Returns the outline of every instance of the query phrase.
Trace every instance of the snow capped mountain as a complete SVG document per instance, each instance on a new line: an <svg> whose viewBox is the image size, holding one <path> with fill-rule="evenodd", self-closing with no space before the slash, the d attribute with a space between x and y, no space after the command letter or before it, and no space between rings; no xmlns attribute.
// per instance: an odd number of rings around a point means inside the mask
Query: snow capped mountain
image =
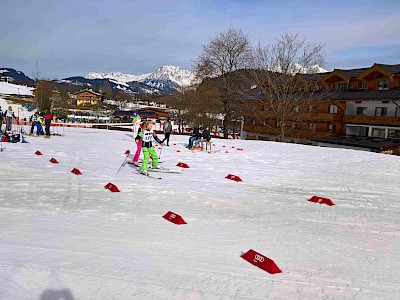
<svg viewBox="0 0 400 300"><path fill-rule="evenodd" d="M170 65L166 66L163 66L153 72L148 74L136 75L126 74L118 72L104 73L97 73L93 72L89 73L84 77L87 79L111 79L117 82L124 83L133 82L137 82L142 83L150 87L161 91L180 90L184 87L188 86L193 83L195 79L194 72L188 70L184 70L179 67Z"/></svg>
<svg viewBox="0 0 400 300"><path fill-rule="evenodd" d="M325 73L329 71L323 68L318 65L315 65L308 68L305 68L298 64L295 65L296 72L295 73L311 74L320 73Z"/></svg>
<svg viewBox="0 0 400 300"><path fill-rule="evenodd" d="M134 75L126 74L119 72L102 73L90 72L84 77L87 79L111 79L115 81L124 83L129 82L136 81L140 81L151 74L151 73L140 75Z"/></svg>
<svg viewBox="0 0 400 300"><path fill-rule="evenodd" d="M164 66L160 68L143 79L142 81L152 81L156 80L169 81L183 87L192 84L195 79L194 72L188 70L184 70L176 66L168 65L169 66Z"/></svg>

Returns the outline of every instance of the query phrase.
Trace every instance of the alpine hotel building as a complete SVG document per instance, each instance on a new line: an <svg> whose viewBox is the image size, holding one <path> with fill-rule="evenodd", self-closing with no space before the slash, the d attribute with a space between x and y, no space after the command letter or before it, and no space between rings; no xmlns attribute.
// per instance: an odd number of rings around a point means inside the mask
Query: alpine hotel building
<svg viewBox="0 0 400 300"><path fill-rule="evenodd" d="M304 115L302 121L306 126L287 131L285 141L335 147L341 147L380 152L391 150L398 151L400 147L400 65L375 64L368 68L352 69L348 70L336 69L332 72L316 74L316 90L320 92L320 98L310 113ZM243 132L246 139L277 140L276 130L264 124L275 124L274 116L266 111L262 114L262 118L255 118L251 111L245 110ZM307 80L305 76L300 76L303 80ZM262 106L258 106L258 110L263 110Z"/></svg>

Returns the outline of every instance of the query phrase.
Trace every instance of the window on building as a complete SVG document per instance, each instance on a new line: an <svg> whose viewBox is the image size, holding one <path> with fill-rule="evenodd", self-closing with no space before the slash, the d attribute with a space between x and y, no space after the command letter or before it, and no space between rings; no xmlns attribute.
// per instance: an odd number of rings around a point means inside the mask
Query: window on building
<svg viewBox="0 0 400 300"><path fill-rule="evenodd" d="M373 128L372 131L372 136L374 137L385 138L385 129L377 128Z"/></svg>
<svg viewBox="0 0 400 300"><path fill-rule="evenodd" d="M329 107L329 113L336 113L338 112L338 108L337 105L331 104Z"/></svg>
<svg viewBox="0 0 400 300"><path fill-rule="evenodd" d="M328 127L328 131L331 132L335 132L336 130L336 125L332 124L329 124Z"/></svg>
<svg viewBox="0 0 400 300"><path fill-rule="evenodd" d="M375 110L375 116L387 116L387 107L376 107Z"/></svg>
<svg viewBox="0 0 400 300"><path fill-rule="evenodd" d="M363 89L364 87L364 86L363 82L359 82L358 85L359 89Z"/></svg>
<svg viewBox="0 0 400 300"><path fill-rule="evenodd" d="M349 89L352 90L354 89L354 84L352 83L349 84Z"/></svg>
<svg viewBox="0 0 400 300"><path fill-rule="evenodd" d="M357 107L357 115L365 115L366 113L367 107Z"/></svg>
<svg viewBox="0 0 400 300"><path fill-rule="evenodd" d="M310 112L318 112L318 106L316 105L309 105L308 110Z"/></svg>
<svg viewBox="0 0 400 300"><path fill-rule="evenodd" d="M325 86L325 90L328 91L330 91L330 87L329 84L326 84Z"/></svg>
<svg viewBox="0 0 400 300"><path fill-rule="evenodd" d="M389 86L389 82L386 80L381 80L379 81L378 82L378 90L388 90Z"/></svg>
<svg viewBox="0 0 400 300"><path fill-rule="evenodd" d="M400 108L398 107L397 107L395 112L395 116L398 117L400 117Z"/></svg>
<svg viewBox="0 0 400 300"><path fill-rule="evenodd" d="M251 124L253 125L256 125L256 121L253 117L252 122Z"/></svg>
<svg viewBox="0 0 400 300"><path fill-rule="evenodd" d="M364 82L364 89L368 89L368 82Z"/></svg>
<svg viewBox="0 0 400 300"><path fill-rule="evenodd" d="M294 121L293 121L291 126L293 130L294 129L297 129L298 127L296 122Z"/></svg>
<svg viewBox="0 0 400 300"><path fill-rule="evenodd" d="M299 106L298 105L294 105L293 107L292 105L292 112L299 112Z"/></svg>
<svg viewBox="0 0 400 300"><path fill-rule="evenodd" d="M309 130L314 131L315 131L316 127L316 124L314 123L309 123L308 126Z"/></svg>
<svg viewBox="0 0 400 300"><path fill-rule="evenodd" d="M393 138L400 139L400 130L390 129L388 131L388 138Z"/></svg>

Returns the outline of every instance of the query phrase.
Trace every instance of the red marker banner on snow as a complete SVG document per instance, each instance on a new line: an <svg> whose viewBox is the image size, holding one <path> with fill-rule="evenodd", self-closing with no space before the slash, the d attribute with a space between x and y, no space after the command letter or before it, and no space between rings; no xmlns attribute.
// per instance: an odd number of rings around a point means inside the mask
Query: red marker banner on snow
<svg viewBox="0 0 400 300"><path fill-rule="evenodd" d="M335 204L330 199L316 196L313 196L312 198L308 200L308 201L321 204L325 204L329 206L334 206Z"/></svg>
<svg viewBox="0 0 400 300"><path fill-rule="evenodd" d="M125 153L125 155L129 155L130 154L130 150L126 150Z"/></svg>
<svg viewBox="0 0 400 300"><path fill-rule="evenodd" d="M35 154L37 155L41 155L43 154L39 151L36 151Z"/></svg>
<svg viewBox="0 0 400 300"><path fill-rule="evenodd" d="M191 168L185 163L179 162L176 166L184 168Z"/></svg>
<svg viewBox="0 0 400 300"><path fill-rule="evenodd" d="M241 257L249 262L254 265L266 271L271 274L282 273L282 272L279 268L275 263L274 261L263 255L251 249L245 253L241 255Z"/></svg>
<svg viewBox="0 0 400 300"><path fill-rule="evenodd" d="M55 158L51 158L50 161L50 162L54 164L58 164L59 163Z"/></svg>
<svg viewBox="0 0 400 300"><path fill-rule="evenodd" d="M179 225L186 224L187 224L180 215L174 213L170 211L163 216L163 218L171 222Z"/></svg>
<svg viewBox="0 0 400 300"><path fill-rule="evenodd" d="M82 175L81 171L78 169L75 168L71 170L71 172L77 175Z"/></svg>
<svg viewBox="0 0 400 300"><path fill-rule="evenodd" d="M116 186L113 184L109 182L109 183L103 188L108 189L112 192L120 192L120 191L117 186Z"/></svg>
<svg viewBox="0 0 400 300"><path fill-rule="evenodd" d="M232 174L228 174L225 178L236 181L237 182L242 182L242 179L241 178L237 176Z"/></svg>

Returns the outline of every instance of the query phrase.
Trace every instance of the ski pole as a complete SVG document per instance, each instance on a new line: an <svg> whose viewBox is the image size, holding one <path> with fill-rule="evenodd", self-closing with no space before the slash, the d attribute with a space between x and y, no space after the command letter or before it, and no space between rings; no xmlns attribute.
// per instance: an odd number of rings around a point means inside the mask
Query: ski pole
<svg viewBox="0 0 400 300"><path fill-rule="evenodd" d="M159 155L158 159L160 160L163 147L163 144L161 144L160 154Z"/></svg>
<svg viewBox="0 0 400 300"><path fill-rule="evenodd" d="M129 154L127 154L125 159L118 170L116 174L118 175L119 172L124 165L129 156Z"/></svg>

